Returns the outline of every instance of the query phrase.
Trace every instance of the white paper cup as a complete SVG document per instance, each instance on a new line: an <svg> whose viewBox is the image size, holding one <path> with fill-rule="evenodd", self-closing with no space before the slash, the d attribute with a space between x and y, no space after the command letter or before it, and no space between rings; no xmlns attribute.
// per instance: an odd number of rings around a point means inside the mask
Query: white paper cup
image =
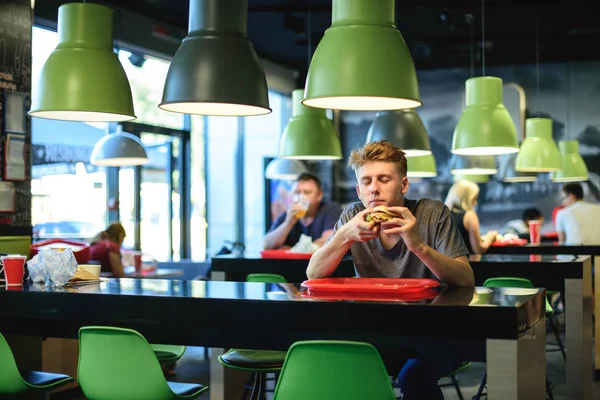
<svg viewBox="0 0 600 400"><path fill-rule="evenodd" d="M79 264L78 267L92 274L99 279L101 270L101 265L97 264Z"/></svg>

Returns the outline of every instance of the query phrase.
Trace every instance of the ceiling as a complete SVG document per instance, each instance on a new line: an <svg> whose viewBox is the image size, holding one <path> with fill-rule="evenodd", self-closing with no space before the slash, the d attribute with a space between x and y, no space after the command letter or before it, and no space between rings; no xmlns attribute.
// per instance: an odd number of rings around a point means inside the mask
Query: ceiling
<svg viewBox="0 0 600 400"><path fill-rule="evenodd" d="M600 60L600 25L597 14L592 7L579 0L563 1L549 0L542 7L529 0L485 1L485 66L536 63L536 18L538 22L539 54L540 63L550 62ZM454 0L396 0L396 23L409 47L417 69L481 66L482 21L480 1ZM331 21L331 0L248 0L249 5L248 22L248 36L261 57L299 71L303 77L308 66L309 52L313 52ZM187 31L189 0L118 0L119 6L146 16L161 22L170 24ZM57 6L62 2L54 0L38 0L36 8L47 14L56 15ZM312 42L309 49L309 36Z"/></svg>

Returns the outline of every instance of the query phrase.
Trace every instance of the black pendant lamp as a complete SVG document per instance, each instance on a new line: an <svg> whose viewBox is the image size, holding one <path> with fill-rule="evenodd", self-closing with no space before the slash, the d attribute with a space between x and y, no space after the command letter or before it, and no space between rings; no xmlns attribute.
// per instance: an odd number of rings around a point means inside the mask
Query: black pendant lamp
<svg viewBox="0 0 600 400"><path fill-rule="evenodd" d="M188 114L226 116L246 116L267 114L272 111L269 107L268 90L264 71L253 46L247 36L247 26L248 0L190 0L188 36L183 40L170 65L166 79L160 108L169 111Z"/></svg>

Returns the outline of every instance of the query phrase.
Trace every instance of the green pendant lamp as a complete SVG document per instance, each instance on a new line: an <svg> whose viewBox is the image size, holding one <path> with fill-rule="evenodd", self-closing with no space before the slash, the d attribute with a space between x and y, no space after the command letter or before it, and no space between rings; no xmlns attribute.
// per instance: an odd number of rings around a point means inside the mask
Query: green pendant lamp
<svg viewBox="0 0 600 400"><path fill-rule="evenodd" d="M579 140L561 140L558 145L561 156L561 169L555 172L551 173L551 178L553 182L570 182L587 181L589 178L588 169L583 159L579 153Z"/></svg>
<svg viewBox="0 0 600 400"><path fill-rule="evenodd" d="M560 154L557 146L552 137L552 120L548 118L530 118L526 120L526 128L525 139L521 145L521 149L516 158L515 167L516 171L529 172L547 172L556 171L561 168Z"/></svg>
<svg viewBox="0 0 600 400"><path fill-rule="evenodd" d="M266 179L294 180L301 174L304 173L309 172L303 162L299 160L276 158L269 162L267 166L265 172Z"/></svg>
<svg viewBox="0 0 600 400"><path fill-rule="evenodd" d="M326 114L326 110L304 106L301 102L304 94L304 89L297 89L292 92L292 116L281 137L280 142L280 158L294 159L310 159L315 160L342 159L342 154L340 140L332 121L327 118Z"/></svg>
<svg viewBox="0 0 600 400"><path fill-rule="evenodd" d="M407 178L431 178L437 176L437 171L436 166L435 159L432 153L431 154L420 156L407 157Z"/></svg>
<svg viewBox="0 0 600 400"><path fill-rule="evenodd" d="M510 116L503 104L502 81L499 77L486 76L482 77L471 78L466 81L466 105L454 131L452 147L452 153L460 155L496 155L514 153L519 151L516 129Z"/></svg>
<svg viewBox="0 0 600 400"><path fill-rule="evenodd" d="M454 175L492 175L498 172L494 156L466 156L452 155L450 162L450 172Z"/></svg>
<svg viewBox="0 0 600 400"><path fill-rule="evenodd" d="M146 151L139 138L129 133L122 131L121 125L118 125L116 132L103 136L95 145L92 151L90 161L92 165L117 167L124 166L133 166L146 164L149 160Z"/></svg>
<svg viewBox="0 0 600 400"><path fill-rule="evenodd" d="M407 157L423 156L431 154L431 150L430 143L425 126L418 113L413 109L403 109L405 110L384 111L377 114L369 129L367 136L366 143L381 140L386 140L403 150Z"/></svg>
<svg viewBox="0 0 600 400"><path fill-rule="evenodd" d="M59 39L59 43L42 68L37 93L32 99L30 116L58 120L92 122L111 122L126 121L135 119L131 90L126 74L113 50L113 10L103 5L88 3L67 3L59 7L57 28Z"/></svg>
<svg viewBox="0 0 600 400"><path fill-rule="evenodd" d="M515 163L517 154L506 155L506 157L510 157L502 166L500 170L500 179L504 182L508 183L525 182L533 182L537 180L537 174L533 172L523 172L515 170Z"/></svg>
<svg viewBox="0 0 600 400"><path fill-rule="evenodd" d="M190 0L188 36L183 40L170 65L164 87L162 101L159 107L167 111L189 114L224 116L246 116L261 115L270 113L267 83L263 69L253 46L247 36L247 24L248 0Z"/></svg>
<svg viewBox="0 0 600 400"><path fill-rule="evenodd" d="M413 108L421 105L415 67L408 48L401 34L395 25L395 0L332 0L332 24L326 31L316 50L309 68L307 76L303 104L312 107L342 110L370 110L374 111Z"/></svg>
<svg viewBox="0 0 600 400"><path fill-rule="evenodd" d="M463 179L471 181L475 183L486 183L490 181L490 175L486 175L466 174L457 174L453 175L453 182L457 182Z"/></svg>

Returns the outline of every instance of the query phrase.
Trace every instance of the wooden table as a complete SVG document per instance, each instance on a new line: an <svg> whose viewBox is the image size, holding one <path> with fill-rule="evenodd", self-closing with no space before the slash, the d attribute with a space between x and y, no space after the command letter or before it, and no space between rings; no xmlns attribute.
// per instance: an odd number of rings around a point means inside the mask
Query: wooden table
<svg viewBox="0 0 600 400"><path fill-rule="evenodd" d="M21 290L0 290L0 330L3 334L40 337L76 338L79 327L91 325L121 326L137 330L152 343L180 344L224 348L246 348L284 350L296 341L317 339L368 341L378 349L386 363L402 354L407 357L441 356L439 349L459 349L465 360L486 361L488 369L488 399L514 399L541 400L545 398L545 343L544 290L536 290L517 299L504 293L504 289L494 289L484 304L470 305L474 297L472 288L448 288L433 299L412 302L336 301L305 298L296 284L279 285L284 295L271 296L267 283L125 279L110 279L91 291L44 290L27 285ZM210 399L227 399L229 369L224 369L212 354Z"/></svg>

